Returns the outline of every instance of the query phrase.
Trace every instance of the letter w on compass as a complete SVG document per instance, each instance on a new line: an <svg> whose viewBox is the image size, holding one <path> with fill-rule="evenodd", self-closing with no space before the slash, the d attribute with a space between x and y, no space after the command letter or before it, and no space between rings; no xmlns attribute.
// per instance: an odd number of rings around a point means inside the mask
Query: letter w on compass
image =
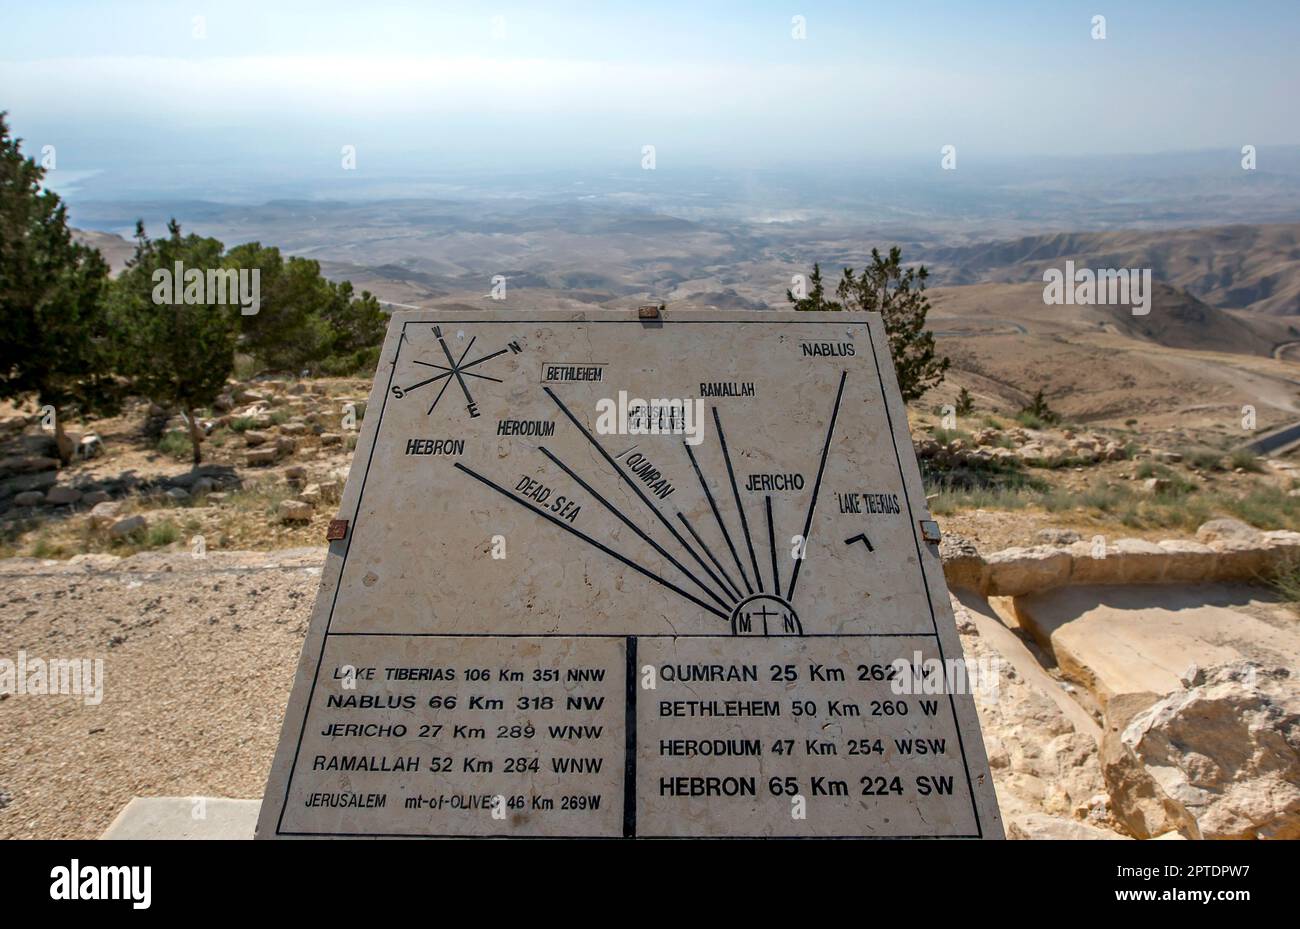
<svg viewBox="0 0 1300 929"><path fill-rule="evenodd" d="M446 358L447 365L414 359L415 364L436 369L443 372L406 387L396 386L392 388L394 396L400 399L408 393L426 385L439 381L445 381L427 412L431 415L454 377L466 398L466 408L472 418L476 418L481 414L464 378L471 377L502 384L501 379L469 370L503 354L508 351L517 354L522 350L517 342L512 342L505 348L478 358L467 363L466 358L476 342L477 336L473 337L458 359L454 358L439 326L432 326L433 333Z"/></svg>

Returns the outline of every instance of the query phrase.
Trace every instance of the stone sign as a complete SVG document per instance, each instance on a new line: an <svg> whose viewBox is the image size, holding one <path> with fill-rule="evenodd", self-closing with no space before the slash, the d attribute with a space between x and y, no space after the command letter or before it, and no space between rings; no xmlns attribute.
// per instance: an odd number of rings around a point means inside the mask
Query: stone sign
<svg viewBox="0 0 1300 929"><path fill-rule="evenodd" d="M926 504L880 318L874 314L668 312L647 320L632 312L409 312L392 317L260 815L258 837L1002 837L1003 831Z"/></svg>

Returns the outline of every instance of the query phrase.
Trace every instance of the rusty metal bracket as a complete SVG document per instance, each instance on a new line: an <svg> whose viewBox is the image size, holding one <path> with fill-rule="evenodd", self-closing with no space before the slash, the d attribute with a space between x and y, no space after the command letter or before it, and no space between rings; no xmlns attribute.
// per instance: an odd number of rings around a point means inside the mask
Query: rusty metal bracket
<svg viewBox="0 0 1300 929"><path fill-rule="evenodd" d="M345 519L334 519L329 522L326 535L327 541L334 541L346 539L349 528L349 521Z"/></svg>

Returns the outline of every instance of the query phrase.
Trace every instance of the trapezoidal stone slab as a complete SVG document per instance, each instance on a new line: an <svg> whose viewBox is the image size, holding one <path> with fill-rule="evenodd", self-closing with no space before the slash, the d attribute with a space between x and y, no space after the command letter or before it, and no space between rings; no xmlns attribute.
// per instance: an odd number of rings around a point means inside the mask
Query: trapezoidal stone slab
<svg viewBox="0 0 1300 929"><path fill-rule="evenodd" d="M962 659L937 550L921 527L929 517L881 322L869 314L681 312L646 321L622 312L410 312L393 316L340 510L323 576L259 819L258 836L513 837L1002 837L1003 829L970 692L933 674Z"/></svg>

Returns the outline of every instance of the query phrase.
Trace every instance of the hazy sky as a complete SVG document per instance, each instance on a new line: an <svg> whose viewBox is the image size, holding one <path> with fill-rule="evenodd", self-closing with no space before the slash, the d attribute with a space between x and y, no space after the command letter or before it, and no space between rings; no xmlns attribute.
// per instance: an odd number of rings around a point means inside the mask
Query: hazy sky
<svg viewBox="0 0 1300 929"><path fill-rule="evenodd" d="M0 106L31 149L55 143L61 170L185 165L187 170L311 174L338 170L341 145L355 144L361 169L541 168L566 164L639 164L643 144L654 144L658 163L758 167L801 162L917 158L937 162L941 145L954 144L965 163L990 158L1300 144L1300 2L1164 2L1041 0L1034 2L692 2L481 4L223 0L210 2L0 1ZM1095 14L1106 16L1106 39L1092 38ZM806 23L806 39L791 37L796 15Z"/></svg>

